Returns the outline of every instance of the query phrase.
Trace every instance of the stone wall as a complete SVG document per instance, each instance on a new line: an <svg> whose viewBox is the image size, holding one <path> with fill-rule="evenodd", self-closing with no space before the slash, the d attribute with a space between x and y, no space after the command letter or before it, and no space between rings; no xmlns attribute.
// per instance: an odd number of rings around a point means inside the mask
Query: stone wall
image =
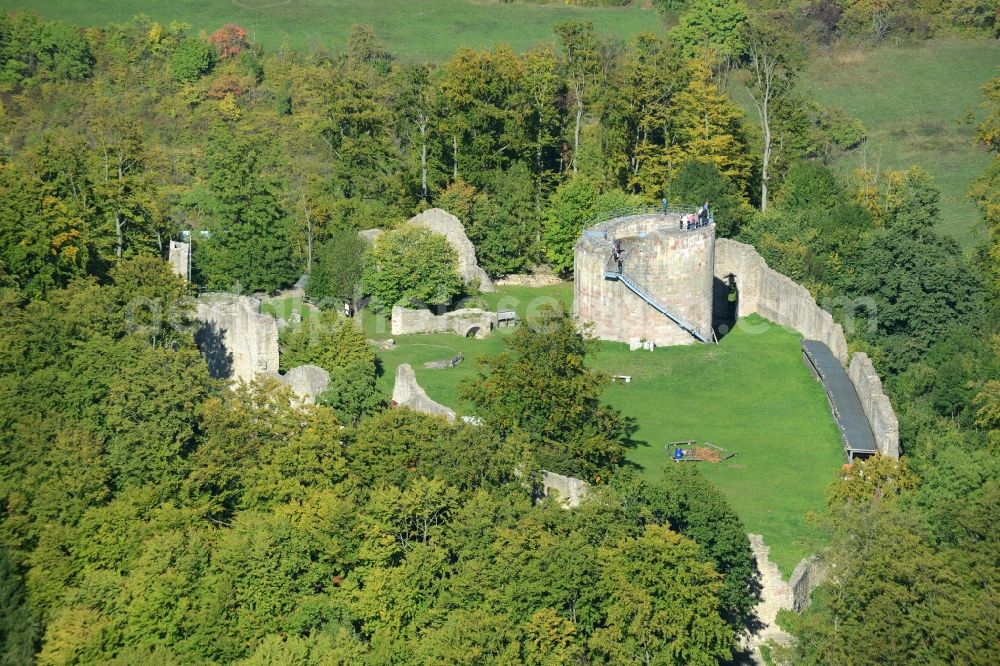
<svg viewBox="0 0 1000 666"><path fill-rule="evenodd" d="M882 383L868 355L858 351L852 357L847 371L849 377L854 385L864 412L869 422L879 451L884 455L898 459L899 455L899 428L897 418L890 402L883 390Z"/></svg>
<svg viewBox="0 0 1000 666"><path fill-rule="evenodd" d="M328 388L330 381L330 374L324 369L315 365L303 365L288 370L285 374L278 377L280 381L289 386L303 404L315 404L316 398Z"/></svg>
<svg viewBox="0 0 1000 666"><path fill-rule="evenodd" d="M542 490L546 497L554 496L564 508L576 508L589 492L589 484L583 480L542 470Z"/></svg>
<svg viewBox="0 0 1000 666"><path fill-rule="evenodd" d="M392 397L392 401L399 407L406 407L418 412L435 415L441 415L446 417L448 421L455 421L456 415L453 410L432 400L417 382L413 368L408 364L402 364L397 367Z"/></svg>
<svg viewBox="0 0 1000 666"><path fill-rule="evenodd" d="M696 343L696 339L646 302L618 280L608 280L605 276L614 241L621 240L626 253L624 272L662 303L688 320L707 338L712 334L715 228L711 226L698 230L680 231L676 215L653 215L613 220L591 228L575 244L574 312L582 324L592 324L591 333L598 338L626 342L635 339L643 339L661 346Z"/></svg>
<svg viewBox="0 0 1000 666"><path fill-rule="evenodd" d="M812 555L801 560L794 569L788 584L791 591L792 601L792 611L801 612L809 607L811 594L826 578L828 573L828 568L823 560L816 555Z"/></svg>
<svg viewBox="0 0 1000 666"><path fill-rule="evenodd" d="M558 285L566 281L552 273L539 273L523 274L515 274L507 275L495 282L496 286L523 286L535 288Z"/></svg>
<svg viewBox="0 0 1000 666"><path fill-rule="evenodd" d="M724 283L729 275L735 276L739 299L737 316L742 317L754 312L775 323L795 329L806 338L820 341L827 345L836 357L846 366L848 359L847 343L841 326L835 322L830 314L818 306L809 291L786 276L770 268L753 246L726 239L718 239L715 249L715 278ZM716 290L716 311L723 307L724 290Z"/></svg>
<svg viewBox="0 0 1000 666"><path fill-rule="evenodd" d="M485 272L478 265L474 246L468 237L461 221L453 215L439 208L432 208L413 217L407 223L422 227L445 236L458 255L458 271L463 280L467 284L478 282L480 291L485 292L495 291L494 285Z"/></svg>
<svg viewBox="0 0 1000 666"><path fill-rule="evenodd" d="M172 272L182 278L188 279L189 275L188 273L190 258L190 243L175 241L170 241L168 259Z"/></svg>
<svg viewBox="0 0 1000 666"><path fill-rule="evenodd" d="M761 535L747 534L760 574L761 600L754 610L761 628L745 641L747 647L752 651L754 662L758 664L765 664L759 651L760 646L769 640L784 643L790 642L792 637L776 625L776 618L779 610L784 609L800 612L809 606L811 593L825 578L827 570L822 561L816 556L804 557L797 565L788 581L784 580L778 568L769 558L770 549L765 543Z"/></svg>
<svg viewBox="0 0 1000 666"><path fill-rule="evenodd" d="M449 332L463 336L474 335L481 338L489 334L497 323L497 314L474 308L462 309L437 315L427 309L413 309L394 306L391 315L391 335L402 335L428 333Z"/></svg>
<svg viewBox="0 0 1000 666"><path fill-rule="evenodd" d="M261 301L256 298L233 294L212 293L203 295L197 300L196 319L201 322L195 338L206 359L211 375L217 378L252 381L258 373L278 371L278 328L274 318L259 312Z"/></svg>

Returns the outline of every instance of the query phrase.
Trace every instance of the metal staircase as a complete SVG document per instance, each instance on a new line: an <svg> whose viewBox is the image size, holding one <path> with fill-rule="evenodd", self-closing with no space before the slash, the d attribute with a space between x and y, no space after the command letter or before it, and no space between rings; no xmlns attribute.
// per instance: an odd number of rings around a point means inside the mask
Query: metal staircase
<svg viewBox="0 0 1000 666"><path fill-rule="evenodd" d="M713 330L706 338L695 325L684 317L661 302L622 271L612 270L605 270L605 279L618 280L652 307L671 320L696 339L704 343L717 343Z"/></svg>

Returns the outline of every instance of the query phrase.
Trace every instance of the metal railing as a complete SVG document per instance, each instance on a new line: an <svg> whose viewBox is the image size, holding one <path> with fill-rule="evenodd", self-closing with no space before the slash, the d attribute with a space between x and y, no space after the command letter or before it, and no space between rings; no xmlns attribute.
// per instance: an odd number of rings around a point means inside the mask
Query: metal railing
<svg viewBox="0 0 1000 666"><path fill-rule="evenodd" d="M665 211L662 206L629 206L605 210L594 216L585 226L584 235L606 237L609 229L605 229L600 232L588 232L593 227L599 224L624 217L623 222L628 219L642 216L667 214L684 216L690 214L697 215L701 206L680 205L682 206L668 206ZM709 224L714 224L714 214L710 209L709 216ZM679 229L685 228L679 225Z"/></svg>

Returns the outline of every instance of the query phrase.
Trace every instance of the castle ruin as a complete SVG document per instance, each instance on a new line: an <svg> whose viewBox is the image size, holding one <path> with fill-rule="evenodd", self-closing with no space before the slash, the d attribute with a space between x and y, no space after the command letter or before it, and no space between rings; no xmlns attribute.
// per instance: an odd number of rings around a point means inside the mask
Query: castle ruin
<svg viewBox="0 0 1000 666"><path fill-rule="evenodd" d="M580 321L592 325L591 334L601 339L624 342L644 341L663 346L715 341L713 329L713 300L715 239L715 225L711 221L703 226L688 225L682 221L682 214L649 211L615 218L587 228L574 247L575 260L574 313ZM620 248L621 260L615 258L616 245Z"/></svg>

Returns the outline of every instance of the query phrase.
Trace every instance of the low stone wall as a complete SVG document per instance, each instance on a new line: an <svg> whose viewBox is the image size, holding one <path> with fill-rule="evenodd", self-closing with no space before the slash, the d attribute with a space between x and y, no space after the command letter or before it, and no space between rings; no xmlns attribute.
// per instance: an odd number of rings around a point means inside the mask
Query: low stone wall
<svg viewBox="0 0 1000 666"><path fill-rule="evenodd" d="M452 358L433 361L425 362L424 367L428 369L445 369L454 368L464 360L464 355L458 354Z"/></svg>
<svg viewBox="0 0 1000 666"><path fill-rule="evenodd" d="M554 495L563 507L568 509L577 507L584 498L588 495L590 487L586 481L542 470L542 489L545 496L549 497Z"/></svg>
<svg viewBox="0 0 1000 666"><path fill-rule="evenodd" d="M826 344L843 365L847 366L848 352L846 339L842 327L834 321L830 314L818 306L809 291L786 276L770 268L753 246L721 238L716 241L715 258L715 276L718 281L725 282L728 275L735 275L739 298L737 315L741 317L753 313L757 313L775 323L793 328L801 333L805 338L817 340ZM717 297L715 310L720 313L722 305Z"/></svg>
<svg viewBox="0 0 1000 666"><path fill-rule="evenodd" d="M487 336L497 324L497 314L474 308L456 310L439 315L425 309L413 309L394 306L391 315L391 334L396 335L449 332L464 336L472 334L479 338Z"/></svg>
<svg viewBox="0 0 1000 666"><path fill-rule="evenodd" d="M393 402L400 407L406 407L418 412L435 415L441 415L453 422L456 418L456 413L451 409L432 400L417 382L413 368L408 364L402 364L397 367L392 397Z"/></svg>
<svg viewBox="0 0 1000 666"><path fill-rule="evenodd" d="M514 274L508 275L496 281L496 286L522 286L535 288L540 287L552 286L561 284L565 281L553 273L534 273L530 274Z"/></svg>
<svg viewBox="0 0 1000 666"><path fill-rule="evenodd" d="M899 455L899 430L898 421L888 397L884 393L881 380L874 368L871 360L865 353L857 352L852 357L847 370L849 378L854 385L864 412L870 424L878 449L883 455L898 459Z"/></svg>
<svg viewBox="0 0 1000 666"><path fill-rule="evenodd" d="M196 341L205 356L211 376L216 378L251 381L260 373L268 372L277 373L279 365L278 328L274 317L259 312L261 301L257 298L225 293L203 294L197 301L196 318L201 324L195 336Z"/></svg>

